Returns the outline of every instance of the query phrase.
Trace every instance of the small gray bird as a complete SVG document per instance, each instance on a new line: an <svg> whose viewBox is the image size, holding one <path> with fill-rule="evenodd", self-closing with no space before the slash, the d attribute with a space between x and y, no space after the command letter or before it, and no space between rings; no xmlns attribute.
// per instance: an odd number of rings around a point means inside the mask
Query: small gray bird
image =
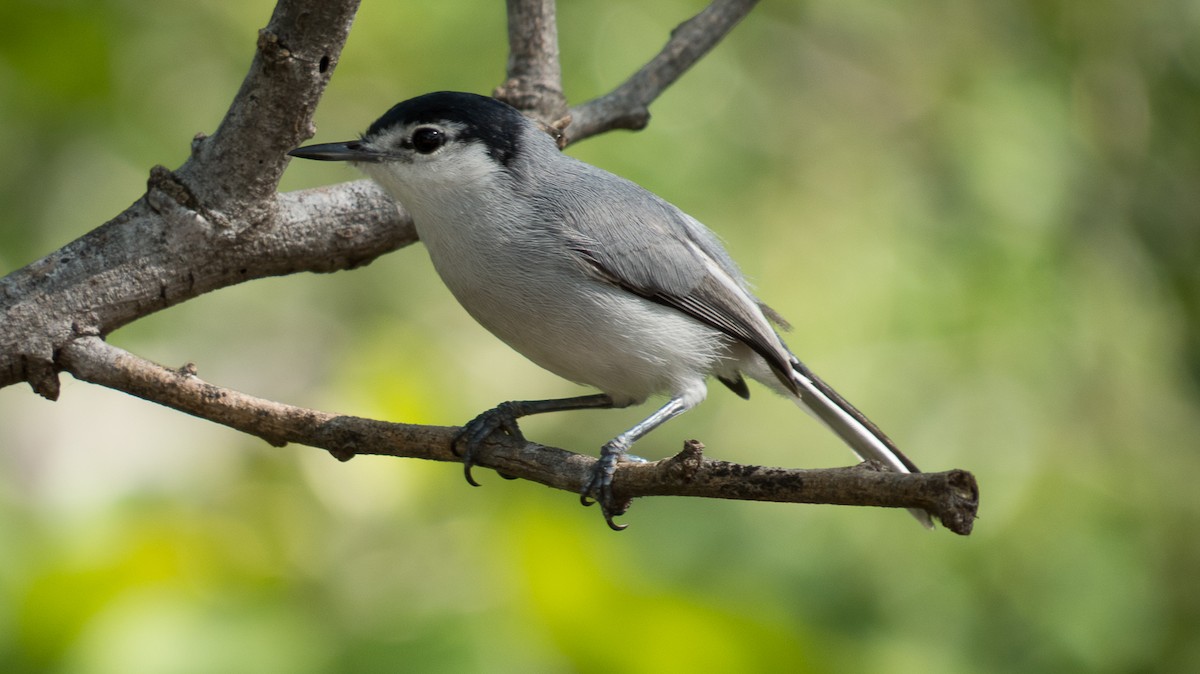
<svg viewBox="0 0 1200 674"><path fill-rule="evenodd" d="M785 322L751 293L745 279L713 233L687 214L636 184L561 153L554 139L519 111L495 99L468 93L436 92L399 103L371 125L360 140L307 146L289 152L293 157L353 163L407 209L439 275L466 311L488 330L536 364L568 380L599 389L603 393L558 400L504 402L469 422L455 441L471 485L472 452L496 429L523 440L515 419L527 415L566 410L627 407L664 393L670 399L646 419L604 444L594 473L580 491L585 506L594 494L610 527L624 506L613 503L612 482L618 460L640 437L700 403L706 396L706 380L711 374L741 397L749 398L746 376L791 399L831 429L863 459L874 459L899 472L920 472L880 429L791 354L772 325ZM911 510L924 525L933 526L928 512Z"/></svg>

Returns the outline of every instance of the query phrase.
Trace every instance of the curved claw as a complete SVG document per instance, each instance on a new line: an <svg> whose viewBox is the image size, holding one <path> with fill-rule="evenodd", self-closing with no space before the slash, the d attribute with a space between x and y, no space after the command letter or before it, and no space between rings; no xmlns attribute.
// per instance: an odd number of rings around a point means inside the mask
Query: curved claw
<svg viewBox="0 0 1200 674"><path fill-rule="evenodd" d="M464 467L464 476L469 485L475 487L479 487L482 485L473 478L472 472L473 462L468 453L468 455L464 457L463 463Z"/></svg>
<svg viewBox="0 0 1200 674"><path fill-rule="evenodd" d="M589 480L584 486L580 493L580 502L583 507L590 507L602 499L591 500L591 496L593 492L602 492L605 472L599 462L593 469L592 474Z"/></svg>
<svg viewBox="0 0 1200 674"><path fill-rule="evenodd" d="M482 486L473 478L472 469L474 462L472 457L474 450L478 443L469 443L459 451L459 444L467 434L473 420L464 427L451 441L451 449L454 454L462 457L464 476L467 482L472 486L477 487Z"/></svg>
<svg viewBox="0 0 1200 674"><path fill-rule="evenodd" d="M583 506L590 506L596 503L600 504L602 513L608 526L615 531L621 531L627 528L628 524L616 524L612 518L623 513L627 510L627 503L620 506L615 505L612 490L612 483L618 457L622 454L606 445L603 449L599 460L593 469L591 478L581 491L580 496L580 501ZM589 500L594 491L596 495L596 501Z"/></svg>
<svg viewBox="0 0 1200 674"><path fill-rule="evenodd" d="M495 431L501 430L516 440L524 443L525 439L516 421L517 416L509 403L504 403L482 413L463 426L461 430L453 439L451 445L452 451L463 459L465 480L471 485L477 487L481 485L473 478L472 469L475 464L473 456L481 443Z"/></svg>
<svg viewBox="0 0 1200 674"><path fill-rule="evenodd" d="M617 531L622 531L628 528L629 524L616 524L613 520L613 514L605 512L605 519L607 524L612 530Z"/></svg>

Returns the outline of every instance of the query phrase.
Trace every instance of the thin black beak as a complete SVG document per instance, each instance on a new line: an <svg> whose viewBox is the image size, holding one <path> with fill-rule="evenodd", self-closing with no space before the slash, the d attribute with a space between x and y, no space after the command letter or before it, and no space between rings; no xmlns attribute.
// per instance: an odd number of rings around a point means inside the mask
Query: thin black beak
<svg viewBox="0 0 1200 674"><path fill-rule="evenodd" d="M386 157L379 152L366 148L361 141L347 141L341 142L311 145L297 148L287 153L291 156L308 159L326 161L377 162L383 161Z"/></svg>

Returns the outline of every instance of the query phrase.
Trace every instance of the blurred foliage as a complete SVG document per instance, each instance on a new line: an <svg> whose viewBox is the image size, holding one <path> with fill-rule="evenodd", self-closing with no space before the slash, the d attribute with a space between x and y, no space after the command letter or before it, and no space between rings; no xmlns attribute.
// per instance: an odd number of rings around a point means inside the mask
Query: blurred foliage
<svg viewBox="0 0 1200 674"><path fill-rule="evenodd" d="M6 672L618 672L715 671L1065 672L1200 671L1200 452L1200 40L1200 4L1184 0L1150 2L813 0L763 4L721 46L657 102L648 131L608 134L569 151L646 185L717 229L768 300L797 325L791 346L930 469L970 468L982 484L981 518L971 538L921 532L902 512L660 499L636 503L620 536L570 495L492 477L472 491L453 467L364 457L343 465L304 447L275 448L168 410L68 380L54 405L17 386L0 391L0 659ZM140 195L152 164L179 165L195 131L212 132L241 81L271 3L8 0L0 8L7 39L0 41L0 271L25 265L116 214ZM194 360L207 379L266 397L343 412L424 423L457 424L501 400L574 394L582 390L535 369L471 323L439 284L417 245L355 272L265 280L212 294L129 326L113 341L171 366ZM352 137L395 101L437 88L487 92L502 80L505 51L503 2L365 2L318 117L320 142ZM835 439L760 389L748 404L716 388L704 406L645 439L639 453L658 458L696 436L718 457L776 465L835 465L849 460ZM576 103L609 90L658 50L670 29L703 2L564 2L558 11L567 93ZM530 438L587 451L646 413L644 409L530 419ZM298 162L281 188L295 189L357 177L347 168Z"/></svg>

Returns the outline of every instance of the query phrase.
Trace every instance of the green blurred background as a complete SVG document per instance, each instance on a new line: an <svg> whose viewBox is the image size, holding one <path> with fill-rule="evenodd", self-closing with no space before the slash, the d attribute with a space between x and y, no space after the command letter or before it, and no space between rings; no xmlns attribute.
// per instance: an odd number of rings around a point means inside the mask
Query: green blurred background
<svg viewBox="0 0 1200 674"><path fill-rule="evenodd" d="M608 133L568 152L638 181L715 228L769 303L795 323L791 347L889 432L923 468L973 470L983 491L975 534L925 533L900 511L667 499L636 502L620 535L571 495L477 471L485 487L470 490L454 466L367 457L342 464L309 447L277 447L65 376L60 403L44 402L22 386L0 390L0 661L5 672L668 672L672 671L1109 672L1200 671L1200 206L1200 3L1190 0L1129 3L1058 0L815 0L764 3L721 46L656 103L648 131ZM0 273L22 267L112 217L140 195L152 164L179 165L195 132L212 132L241 81L272 3L4 0L0 49ZM501 400L578 394L583 390L534 368L472 323L436 279L419 245L352 272L271 279L223 290L143 320L111 336L114 343L172 367L193 360L207 380L291 404L400 421L456 425ZM506 53L503 2L366 2L317 116L319 142L352 138L393 102L437 88L488 92L502 80ZM760 388L748 404L715 386L706 404L639 443L639 453L656 459L699 437L712 456L760 464L814 467L851 463L839 441ZM577 103L609 90L658 50L672 26L703 7L702 1L593 0L559 7L567 95ZM530 438L588 452L650 410L550 415L524 424ZM297 162L280 189L299 189L358 177L347 167Z"/></svg>

